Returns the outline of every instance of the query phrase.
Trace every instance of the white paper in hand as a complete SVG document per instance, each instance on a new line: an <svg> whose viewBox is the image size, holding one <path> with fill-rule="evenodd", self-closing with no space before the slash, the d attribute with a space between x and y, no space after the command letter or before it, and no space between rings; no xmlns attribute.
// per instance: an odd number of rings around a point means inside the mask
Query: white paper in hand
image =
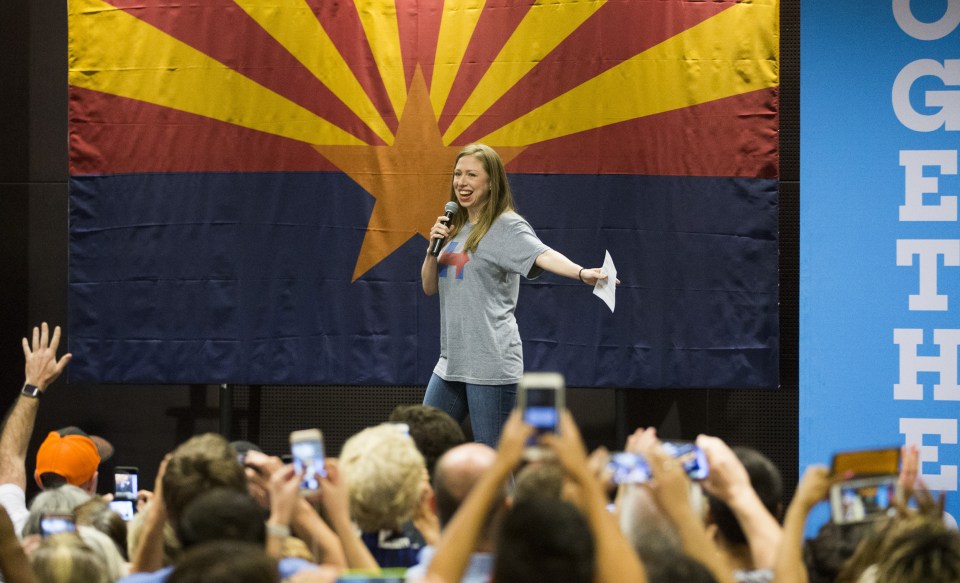
<svg viewBox="0 0 960 583"><path fill-rule="evenodd" d="M615 309L615 292L616 288L617 272L609 251L606 251L604 262L602 266L603 273L607 275L607 278L598 281L594 289L593 293L605 302L613 313Z"/></svg>

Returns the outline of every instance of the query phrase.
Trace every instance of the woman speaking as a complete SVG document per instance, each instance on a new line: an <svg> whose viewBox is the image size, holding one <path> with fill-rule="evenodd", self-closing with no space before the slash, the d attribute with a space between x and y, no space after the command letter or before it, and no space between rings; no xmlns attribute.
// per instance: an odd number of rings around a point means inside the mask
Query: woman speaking
<svg viewBox="0 0 960 583"><path fill-rule="evenodd" d="M461 423L469 413L475 440L496 447L502 425L514 406L517 385L523 373L522 346L515 315L521 275L533 280L545 270L593 286L607 276L598 268L583 268L540 241L527 221L517 214L502 160L492 148L481 144L471 144L458 153L452 177L450 200L460 206L457 212L439 217L430 232L431 240L442 239L445 243L438 257L428 250L421 269L422 285L426 295L440 294L440 356L427 387L423 404L441 408Z"/></svg>

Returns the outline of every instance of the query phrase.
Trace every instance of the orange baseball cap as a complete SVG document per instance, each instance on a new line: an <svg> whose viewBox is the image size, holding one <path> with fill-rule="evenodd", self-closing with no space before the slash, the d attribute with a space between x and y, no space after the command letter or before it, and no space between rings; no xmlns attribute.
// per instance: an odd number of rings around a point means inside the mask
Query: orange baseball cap
<svg viewBox="0 0 960 583"><path fill-rule="evenodd" d="M51 431L40 447L37 454L36 472L38 476L47 473L53 473L61 476L70 484L79 486L90 480L96 472L101 460L101 455L96 444L93 439L85 434L71 433L61 435L61 431Z"/></svg>

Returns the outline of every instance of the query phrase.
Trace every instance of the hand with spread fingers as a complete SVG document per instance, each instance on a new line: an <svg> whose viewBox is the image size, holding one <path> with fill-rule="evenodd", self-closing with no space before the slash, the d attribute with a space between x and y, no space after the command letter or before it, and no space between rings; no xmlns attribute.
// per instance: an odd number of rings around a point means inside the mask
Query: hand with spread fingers
<svg viewBox="0 0 960 583"><path fill-rule="evenodd" d="M52 338L47 323L43 322L39 328L33 327L32 342L25 338L21 339L25 358L25 378L26 384L36 386L42 392L58 378L72 358L72 354L65 354L58 360L56 355L61 336L61 330L59 326L54 327Z"/></svg>

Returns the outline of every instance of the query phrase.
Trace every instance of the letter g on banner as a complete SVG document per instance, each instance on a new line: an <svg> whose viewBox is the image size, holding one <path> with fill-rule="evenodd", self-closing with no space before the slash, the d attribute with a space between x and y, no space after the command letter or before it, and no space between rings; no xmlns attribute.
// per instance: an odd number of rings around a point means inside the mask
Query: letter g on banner
<svg viewBox="0 0 960 583"><path fill-rule="evenodd" d="M902 30L914 38L927 41L940 39L948 35L955 30L960 22L960 0L948 0L948 6L943 16L935 22L924 22L917 19L910 8L910 0L893 0L893 13L897 23Z"/></svg>
<svg viewBox="0 0 960 583"><path fill-rule="evenodd" d="M894 83L892 93L894 111L900 122L909 129L921 132L933 132L943 127L948 131L960 131L960 60L945 60L943 64L931 59L922 59L910 63L901 70ZM926 90L924 105L931 108L939 108L938 112L931 114L921 114L914 109L910 101L910 91L914 83L919 79L926 76L937 77L947 86L956 86L956 90Z"/></svg>

